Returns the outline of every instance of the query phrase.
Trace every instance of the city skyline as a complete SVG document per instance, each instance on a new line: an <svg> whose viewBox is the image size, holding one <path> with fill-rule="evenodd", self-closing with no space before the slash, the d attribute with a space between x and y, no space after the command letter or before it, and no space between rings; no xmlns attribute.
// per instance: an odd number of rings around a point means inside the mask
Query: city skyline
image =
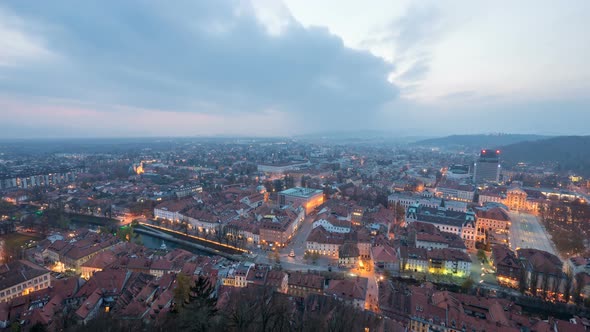
<svg viewBox="0 0 590 332"><path fill-rule="evenodd" d="M411 3L374 0L366 3L323 1L320 6L310 1L220 1L210 2L156 3L111 3L87 2L77 7L66 0L40 4L30 1L0 3L0 115L4 125L0 138L195 136L292 136L325 132L385 131L397 136L434 136L497 132L557 135L588 135L590 71L584 60L590 57L590 43L584 42L583 32L590 28L584 16L590 4L579 0L566 7L547 2L475 4L456 0L443 7L435 2Z"/></svg>

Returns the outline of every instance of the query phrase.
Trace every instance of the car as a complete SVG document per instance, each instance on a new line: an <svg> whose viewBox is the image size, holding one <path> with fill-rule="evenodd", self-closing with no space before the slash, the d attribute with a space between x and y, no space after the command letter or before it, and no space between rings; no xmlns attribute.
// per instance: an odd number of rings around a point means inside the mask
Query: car
<svg viewBox="0 0 590 332"><path fill-rule="evenodd" d="M295 257L296 256L294 250L291 250L290 254L289 252L289 257Z"/></svg>

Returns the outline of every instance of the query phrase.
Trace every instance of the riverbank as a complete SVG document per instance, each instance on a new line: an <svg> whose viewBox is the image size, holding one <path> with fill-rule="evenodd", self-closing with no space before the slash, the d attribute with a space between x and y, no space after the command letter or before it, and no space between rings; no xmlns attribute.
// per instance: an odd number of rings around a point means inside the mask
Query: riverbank
<svg viewBox="0 0 590 332"><path fill-rule="evenodd" d="M194 248L200 251L213 255L218 255L233 260L240 260L244 258L243 252L230 248L223 247L218 249L211 246L205 243L197 243L200 242L204 242L186 235L177 234L173 231L160 229L154 227L150 225L140 224L134 226L134 231L140 234L144 234L161 239L162 240L176 243L188 247Z"/></svg>

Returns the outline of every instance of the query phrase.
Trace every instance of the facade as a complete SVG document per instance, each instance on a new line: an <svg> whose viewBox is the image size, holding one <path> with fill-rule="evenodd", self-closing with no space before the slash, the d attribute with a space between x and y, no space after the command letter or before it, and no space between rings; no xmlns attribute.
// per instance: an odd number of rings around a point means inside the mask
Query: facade
<svg viewBox="0 0 590 332"><path fill-rule="evenodd" d="M326 230L321 226L312 229L306 241L306 247L307 251L312 252L316 252L321 255L332 256L337 256L341 245L344 244L345 238L343 234L339 233L331 233Z"/></svg>
<svg viewBox="0 0 590 332"><path fill-rule="evenodd" d="M510 217L506 211L502 208L498 207L485 207L481 208L475 208L477 219L478 237L478 241L482 241L485 240L485 232L508 232L511 225L511 221Z"/></svg>
<svg viewBox="0 0 590 332"><path fill-rule="evenodd" d="M475 193L475 189L473 185L469 184L464 184L458 183L451 181L445 181L437 186L436 190L437 196L441 197L448 200L458 201L468 203L473 202Z"/></svg>
<svg viewBox="0 0 590 332"><path fill-rule="evenodd" d="M187 221L191 229L196 229L200 232L210 233L210 232L214 233L220 224L219 218L205 210L195 208L191 208L186 211L177 213L180 219Z"/></svg>
<svg viewBox="0 0 590 332"><path fill-rule="evenodd" d="M514 288L518 288L522 275L522 265L516 255L508 246L502 245L496 245L492 247L491 262L496 271L496 277L499 284Z"/></svg>
<svg viewBox="0 0 590 332"><path fill-rule="evenodd" d="M535 294L542 294L550 296L557 294L563 294L566 284L566 276L563 269L563 262L556 256L550 253L540 250L527 248L517 250L517 255L522 264L524 269L524 280L529 291Z"/></svg>
<svg viewBox="0 0 590 332"><path fill-rule="evenodd" d="M441 199L436 197L421 195L417 195L401 193L395 193L388 196L388 201L391 205L398 204L402 205L407 211L410 205L417 204L428 207L435 208L439 207L441 204ZM466 212L467 210L467 202L457 201L452 200L450 201L445 201L445 206L448 210Z"/></svg>
<svg viewBox="0 0 590 332"><path fill-rule="evenodd" d="M247 276L252 266L241 263L241 264L234 268L231 268L226 277L222 278L222 285L241 288L246 287L248 284Z"/></svg>
<svg viewBox="0 0 590 332"><path fill-rule="evenodd" d="M180 198L189 196L198 193L202 192L203 190L202 186L198 185L196 185L192 186L182 187L176 190L175 193L176 197Z"/></svg>
<svg viewBox="0 0 590 332"><path fill-rule="evenodd" d="M368 279L361 277L355 277L357 278L338 280L331 280L328 288L326 291L326 295L331 295L347 304L359 309L364 309L365 305L368 287Z"/></svg>
<svg viewBox="0 0 590 332"><path fill-rule="evenodd" d="M349 233L351 230L351 222L344 220L340 220L333 218L329 218L325 219L324 218L314 221L312 228L315 228L321 226L329 232L342 233Z"/></svg>
<svg viewBox="0 0 590 332"><path fill-rule="evenodd" d="M263 218L259 228L259 238L262 243L273 243L277 245L284 245L290 241L292 237L293 237L303 221L304 217L304 213L302 209L298 209L297 212L290 210L285 210L286 213L281 215L268 215Z"/></svg>
<svg viewBox="0 0 590 332"><path fill-rule="evenodd" d="M464 212L450 211L443 207L435 208L424 207L416 204L409 206L406 215L406 220L408 223L417 222L432 224L441 231L455 234L460 236L463 240L467 248L471 249L475 248L475 243L479 235L477 231L477 217L473 211Z"/></svg>
<svg viewBox="0 0 590 332"><path fill-rule="evenodd" d="M180 222L183 218L182 211L189 207L188 200L183 200L181 201L168 201L161 203L154 208L154 217L157 219L162 219L175 222Z"/></svg>
<svg viewBox="0 0 590 332"><path fill-rule="evenodd" d="M325 278L318 274L307 273L297 272L291 272L288 278L288 294L294 296L298 297L305 298L310 294L323 294L324 288Z"/></svg>
<svg viewBox="0 0 590 332"><path fill-rule="evenodd" d="M466 277L470 275L471 271L471 260L467 254L460 250L446 248L444 249L436 249L428 250L423 248L401 247L400 252L401 264L400 268L402 271L446 275L450 275L458 277Z"/></svg>
<svg viewBox="0 0 590 332"><path fill-rule="evenodd" d="M427 250L422 248L404 247L400 247L400 255L401 261L400 270L403 271L425 273L429 270L429 264L427 254Z"/></svg>
<svg viewBox="0 0 590 332"><path fill-rule="evenodd" d="M524 211L528 210L527 197L527 193L523 190L517 187L507 190L506 196L505 205L507 205L510 210L517 211Z"/></svg>
<svg viewBox="0 0 590 332"><path fill-rule="evenodd" d="M30 262L22 260L19 260L0 266L0 303L10 301L10 300L23 295L27 295L32 292L45 289L51 286L51 280L50 271L43 268Z"/></svg>
<svg viewBox="0 0 590 332"><path fill-rule="evenodd" d="M474 174L473 179L476 184L482 184L488 182L499 182L501 169L500 162L500 150L493 150L485 149L481 151L480 156L474 165Z"/></svg>
<svg viewBox="0 0 590 332"><path fill-rule="evenodd" d="M345 268L354 268L359 264L360 258L359 250L356 244L348 242L340 246L338 258L339 266Z"/></svg>
<svg viewBox="0 0 590 332"><path fill-rule="evenodd" d="M66 183L70 183L76 180L78 175L86 171L84 168L74 168L70 170L54 172L43 174L35 174L29 175L29 174L14 176L8 176L0 179L0 189L7 189L18 188L25 189L40 186L47 186Z"/></svg>
<svg viewBox="0 0 590 332"><path fill-rule="evenodd" d="M399 275L400 268L398 255L395 249L387 244L382 246L378 246L372 247L371 254L372 261L374 262L374 268L388 271L394 276Z"/></svg>
<svg viewBox="0 0 590 332"><path fill-rule="evenodd" d="M299 187L295 187L279 192L278 197L280 207L282 208L290 205L296 208L297 207L302 206L304 209L306 214L308 214L324 202L323 191L318 189L305 188Z"/></svg>

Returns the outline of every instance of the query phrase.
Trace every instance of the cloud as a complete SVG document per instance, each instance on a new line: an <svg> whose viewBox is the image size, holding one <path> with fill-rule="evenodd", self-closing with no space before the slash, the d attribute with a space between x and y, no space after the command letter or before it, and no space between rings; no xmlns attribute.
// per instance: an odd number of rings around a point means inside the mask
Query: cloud
<svg viewBox="0 0 590 332"><path fill-rule="evenodd" d="M386 103L397 97L398 89L386 79L393 68L391 64L369 53L345 47L340 38L319 27L304 28L280 6L269 12L261 11L259 1L253 3L235 0L155 2L121 1L105 3L101 1L86 1L75 4L69 1L36 2L26 0L0 3L0 9L28 24L26 30L36 32L35 37L44 41L48 52L58 55L52 62L37 62L22 66L0 67L0 88L4 93L24 99L42 96L105 105L120 105L161 111L198 113L229 117L245 114L282 114L291 118L300 129L317 129L326 126L355 126L369 115L374 114ZM113 113L113 106L98 110ZM0 36L7 31L0 26Z"/></svg>
<svg viewBox="0 0 590 332"><path fill-rule="evenodd" d="M443 35L446 30L446 26L441 11L433 5L411 5L406 9L405 13L387 24L374 29L371 37L361 42L361 47L370 48L382 48L384 45L391 50L392 55L390 60L396 64L396 70L392 75L391 80L400 86L405 97L419 90L420 84L427 76L430 70L430 66L433 56L433 48Z"/></svg>
<svg viewBox="0 0 590 332"><path fill-rule="evenodd" d="M26 63L32 61L37 61L48 60L54 56L46 48L42 41L34 38L24 29L24 23L19 19L1 10L0 7L0 67L7 66L13 66L19 63Z"/></svg>

